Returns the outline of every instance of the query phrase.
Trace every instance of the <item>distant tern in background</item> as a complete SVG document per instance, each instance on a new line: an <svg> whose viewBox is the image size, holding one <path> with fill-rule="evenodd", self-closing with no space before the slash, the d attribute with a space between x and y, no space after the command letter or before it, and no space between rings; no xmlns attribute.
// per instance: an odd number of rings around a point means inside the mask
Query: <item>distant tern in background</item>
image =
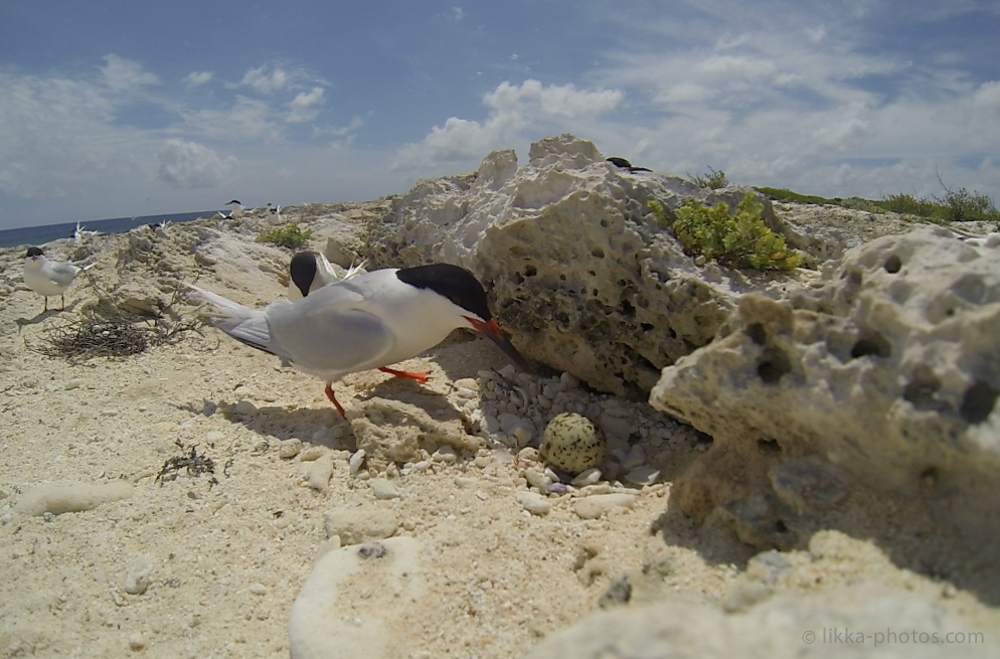
<svg viewBox="0 0 1000 659"><path fill-rule="evenodd" d="M651 172L652 170L645 167L633 166L627 159L619 157L608 157L606 160L617 167L623 169L625 169L632 173L641 172Z"/></svg>
<svg viewBox="0 0 1000 659"><path fill-rule="evenodd" d="M88 237L98 235L99 232L85 230L85 227L78 221L72 237L73 242L79 245Z"/></svg>
<svg viewBox="0 0 1000 659"><path fill-rule="evenodd" d="M288 300L297 301L324 286L356 276L364 266L364 262L348 269L343 277L338 276L333 267L323 253L305 252L299 252L293 256L290 265L290 279L288 293Z"/></svg>
<svg viewBox="0 0 1000 659"><path fill-rule="evenodd" d="M239 218L243 217L244 213L244 209L240 201L235 198L226 204L230 207L231 211L228 217L231 218Z"/></svg>
<svg viewBox="0 0 1000 659"><path fill-rule="evenodd" d="M268 201L266 208L266 218L273 224L277 224L281 223L282 219L280 212L282 208L279 206L275 207Z"/></svg>
<svg viewBox="0 0 1000 659"><path fill-rule="evenodd" d="M416 356L440 343L456 328L472 329L489 337L517 364L523 366L524 360L501 331L490 313L483 288L471 273L455 265L435 264L407 269L384 269L356 275L319 288L297 302L277 300L262 310L251 309L193 285L188 285L221 312L210 322L230 336L250 346L286 359L297 369L326 381L325 394L341 415L345 416L343 408L335 397L332 384L347 374L375 368L395 376L426 382L427 374L393 370L386 366Z"/></svg>
<svg viewBox="0 0 1000 659"><path fill-rule="evenodd" d="M65 309L64 293L74 281L78 274L92 267L93 263L84 267L78 266L72 263L49 260L44 255L42 249L35 247L30 247L26 254L23 272L23 277L26 285L37 293L45 296L45 304L43 312L48 311L47 304L47 296L61 295L62 307L60 311Z"/></svg>

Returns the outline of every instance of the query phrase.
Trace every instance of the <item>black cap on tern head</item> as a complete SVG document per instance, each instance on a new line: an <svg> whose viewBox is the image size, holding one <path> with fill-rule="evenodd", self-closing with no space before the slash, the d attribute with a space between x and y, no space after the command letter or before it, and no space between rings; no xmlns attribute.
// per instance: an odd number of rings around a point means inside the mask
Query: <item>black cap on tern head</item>
<svg viewBox="0 0 1000 659"><path fill-rule="evenodd" d="M312 252L299 252L293 256L290 265L290 277L295 285L305 298L308 296L311 286L317 275L317 265L316 254Z"/></svg>
<svg viewBox="0 0 1000 659"><path fill-rule="evenodd" d="M433 264L424 266L398 270L396 276L402 282L418 288L429 289L446 298L459 307L473 314L479 318L465 317L472 327L494 341L520 368L527 368L523 358L503 334L492 316L488 307L486 294L478 280L468 271L458 266L447 264Z"/></svg>
<svg viewBox="0 0 1000 659"><path fill-rule="evenodd" d="M449 264L432 264L398 270L396 275L399 280L415 287L432 290L446 298L458 306L474 314L486 322L491 321L491 314L488 307L486 294L482 286L470 272L461 267Z"/></svg>
<svg viewBox="0 0 1000 659"><path fill-rule="evenodd" d="M237 204L241 205L241 202L238 200L234 199L229 202L226 203L229 204Z"/></svg>
<svg viewBox="0 0 1000 659"><path fill-rule="evenodd" d="M28 248L26 255L26 258L43 255L43 252L41 248L34 246Z"/></svg>

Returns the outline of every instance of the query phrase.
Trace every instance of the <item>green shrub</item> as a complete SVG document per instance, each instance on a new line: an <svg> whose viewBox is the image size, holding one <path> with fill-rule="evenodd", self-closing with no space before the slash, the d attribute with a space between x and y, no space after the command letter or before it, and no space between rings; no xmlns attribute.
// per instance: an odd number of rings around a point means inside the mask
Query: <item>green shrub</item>
<svg viewBox="0 0 1000 659"><path fill-rule="evenodd" d="M909 214L927 218L934 217L939 214L941 209L940 205L924 199L920 199L908 194L894 194L886 197L881 200L874 203L885 210L902 214Z"/></svg>
<svg viewBox="0 0 1000 659"><path fill-rule="evenodd" d="M869 200L857 197L829 199L817 196L800 194L787 189L764 187L757 187L756 190L777 201L785 203L800 203L826 205L833 205L872 212L887 211L916 216L937 223L959 222L976 220L987 221L1000 221L1000 215L991 198L975 191L970 192L964 188L954 191L947 188L943 198L936 197L932 200L918 198L908 194L898 194L890 195L880 200Z"/></svg>
<svg viewBox="0 0 1000 659"><path fill-rule="evenodd" d="M729 182L725 172L721 170L714 170L711 166L707 174L701 175L697 175L693 176L688 174L689 179L694 183L700 187L705 187L713 189L720 189L728 186Z"/></svg>
<svg viewBox="0 0 1000 659"><path fill-rule="evenodd" d="M755 189L761 193L777 201L785 203L804 203L821 205L832 204L836 204L839 200L834 200L812 195L803 195L787 189L766 187L756 187Z"/></svg>
<svg viewBox="0 0 1000 659"><path fill-rule="evenodd" d="M689 255L694 256L702 255L730 267L780 270L792 270L801 263L801 254L787 247L783 237L774 233L765 226L761 217L762 206L755 202L753 193L748 193L732 216L728 206L721 202L709 208L696 201L689 201L676 211L676 219L672 224L673 232ZM671 225L661 205L654 201L649 203L660 222L666 226Z"/></svg>
<svg viewBox="0 0 1000 659"><path fill-rule="evenodd" d="M255 242L267 243L293 250L302 248L307 244L312 235L311 229L302 230L296 225L289 225L284 227L276 228L258 235Z"/></svg>
<svg viewBox="0 0 1000 659"><path fill-rule="evenodd" d="M962 188L957 191L947 190L943 199L935 198L945 208L945 219L952 222L973 221L993 221L1000 220L1000 214L989 196L981 194L976 191L969 192L966 188Z"/></svg>

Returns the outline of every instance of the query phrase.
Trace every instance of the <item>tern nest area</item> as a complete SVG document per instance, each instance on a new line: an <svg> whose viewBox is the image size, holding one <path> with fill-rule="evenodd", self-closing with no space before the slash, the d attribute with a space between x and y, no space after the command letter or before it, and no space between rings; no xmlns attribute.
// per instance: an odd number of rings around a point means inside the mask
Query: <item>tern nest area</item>
<svg viewBox="0 0 1000 659"><path fill-rule="evenodd" d="M84 308L77 318L52 326L43 333L40 345L29 345L28 347L48 357L64 359L75 365L94 358L120 359L143 353L154 347L173 344L181 340L190 332L201 334L202 320L184 318L174 309L181 293L177 290L169 302L163 303L158 313L136 313L111 296L100 293L97 302Z"/></svg>

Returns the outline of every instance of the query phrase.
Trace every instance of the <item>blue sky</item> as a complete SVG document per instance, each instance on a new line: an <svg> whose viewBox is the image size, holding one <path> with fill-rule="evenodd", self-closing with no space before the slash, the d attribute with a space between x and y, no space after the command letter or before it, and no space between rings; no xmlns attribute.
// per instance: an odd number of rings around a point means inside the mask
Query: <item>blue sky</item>
<svg viewBox="0 0 1000 659"><path fill-rule="evenodd" d="M11 0L0 4L0 228L216 208L235 196L246 204L360 201L406 191L420 178L471 171L492 149L514 148L523 164L531 141L567 131L594 142L605 155L618 155L665 173L684 175L720 168L736 183L774 186L828 196L941 195L941 184L979 190L1000 203L1000 8L996 0L900 1L674 0L336 3L332 2L101 2Z"/></svg>

